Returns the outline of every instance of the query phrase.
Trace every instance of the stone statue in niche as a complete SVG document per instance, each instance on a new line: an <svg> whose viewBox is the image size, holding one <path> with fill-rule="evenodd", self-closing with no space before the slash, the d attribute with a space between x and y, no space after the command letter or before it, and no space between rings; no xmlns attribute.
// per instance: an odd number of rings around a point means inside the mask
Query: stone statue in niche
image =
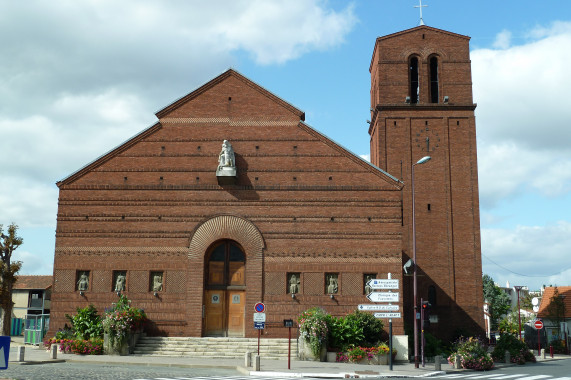
<svg viewBox="0 0 571 380"><path fill-rule="evenodd" d="M163 290L163 286L162 281L163 283L162 276L162 275L158 273L156 273L153 277L153 285L152 287L153 291L157 292Z"/></svg>
<svg viewBox="0 0 571 380"><path fill-rule="evenodd" d="M292 274L290 275L289 284L289 290L291 294L295 294L299 292L299 286L300 282L296 274Z"/></svg>
<svg viewBox="0 0 571 380"><path fill-rule="evenodd" d="M231 144L228 140L224 140L222 144L222 149L219 155L218 162L218 166L216 172L217 179L219 184L224 185L235 184L237 175L235 158L235 154Z"/></svg>
<svg viewBox="0 0 571 380"><path fill-rule="evenodd" d="M88 290L89 284L88 272L82 272L77 283L77 289L80 291L84 291Z"/></svg>
<svg viewBox="0 0 571 380"><path fill-rule="evenodd" d="M365 286L364 284L364 289L365 295L367 295L373 291L373 290L369 284L368 286L368 282L373 279L374 279L374 276L372 275L366 275L364 280Z"/></svg>
<svg viewBox="0 0 571 380"><path fill-rule="evenodd" d="M336 294L338 291L338 283L337 274L329 274L327 280L327 293L330 294Z"/></svg>
<svg viewBox="0 0 571 380"><path fill-rule="evenodd" d="M126 277L124 273L119 273L116 278L115 286L115 290L116 292L121 291L125 291L126 279Z"/></svg>
<svg viewBox="0 0 571 380"><path fill-rule="evenodd" d="M235 167L235 155L232 147L230 142L228 140L224 140L222 144L222 149L219 155L219 168L222 167Z"/></svg>

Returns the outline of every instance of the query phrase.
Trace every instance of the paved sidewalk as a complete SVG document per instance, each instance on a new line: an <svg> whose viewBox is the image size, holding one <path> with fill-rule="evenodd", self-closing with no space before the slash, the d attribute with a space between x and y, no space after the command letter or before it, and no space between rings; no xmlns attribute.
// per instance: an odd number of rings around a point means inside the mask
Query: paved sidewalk
<svg viewBox="0 0 571 380"><path fill-rule="evenodd" d="M442 371L435 371L433 363L427 363L425 367L414 368L414 363L396 362L391 372L388 365L363 365L348 363L315 362L291 360L289 370L287 360L268 360L260 359L260 371L245 367L245 359L211 359L199 357L172 357L141 355L118 356L102 355L79 355L58 353L56 360L50 359L50 353L43 349L30 345L25 345L25 362L16 362L17 346L22 344L18 342L11 342L9 365L22 365L45 364L64 361L78 363L105 364L112 365L123 364L147 366L169 366L195 368L226 368L235 369L246 375L270 377L309 377L334 378L423 377L434 376L440 374L470 371L468 370L454 370L449 364L442 364ZM558 355L553 359L549 358L544 360L569 359L569 356ZM511 364L496 363L497 369Z"/></svg>

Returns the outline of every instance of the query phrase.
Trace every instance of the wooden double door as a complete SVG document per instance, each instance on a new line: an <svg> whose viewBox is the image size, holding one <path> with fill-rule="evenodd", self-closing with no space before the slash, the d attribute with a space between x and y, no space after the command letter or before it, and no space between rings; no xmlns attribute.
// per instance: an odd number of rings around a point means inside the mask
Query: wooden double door
<svg viewBox="0 0 571 380"><path fill-rule="evenodd" d="M236 242L229 240L224 240L214 244L209 250L205 258L205 278L203 332L203 336L233 336L244 337L244 326L245 300L246 291L245 272L245 255L242 249Z"/></svg>

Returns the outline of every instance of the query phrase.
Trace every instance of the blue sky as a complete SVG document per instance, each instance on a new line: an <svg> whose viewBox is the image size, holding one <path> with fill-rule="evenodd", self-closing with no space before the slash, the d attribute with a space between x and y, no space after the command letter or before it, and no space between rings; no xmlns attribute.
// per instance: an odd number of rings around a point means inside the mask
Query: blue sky
<svg viewBox="0 0 571 380"><path fill-rule="evenodd" d="M58 181L155 122L155 112L231 67L306 112L307 123L357 154L368 156L369 66L375 38L419 25L418 0L324 1L317 0L158 1L16 1L0 0L0 36L12 36L0 44L0 112L0 177L0 224L18 223L25 242L15 257L24 261L23 274L52 274ZM571 59L571 2L566 0L538 1L502 1L424 0L423 18L427 25L470 36L478 138L483 270L501 284L526 285L536 289L543 284L571 285L571 137L570 78L567 67Z"/></svg>

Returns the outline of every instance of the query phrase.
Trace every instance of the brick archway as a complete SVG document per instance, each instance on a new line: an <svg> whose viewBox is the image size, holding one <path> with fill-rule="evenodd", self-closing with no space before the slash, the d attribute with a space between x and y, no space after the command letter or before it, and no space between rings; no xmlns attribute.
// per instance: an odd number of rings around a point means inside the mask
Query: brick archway
<svg viewBox="0 0 571 380"><path fill-rule="evenodd" d="M192 259L202 257L210 245L214 242L221 239L229 239L238 242L244 249L246 254L249 258L254 260L262 258L262 252L265 245L262 235L256 226L248 220L238 217L230 215L223 215L209 219L201 224L195 231L191 238L189 248L189 258Z"/></svg>

